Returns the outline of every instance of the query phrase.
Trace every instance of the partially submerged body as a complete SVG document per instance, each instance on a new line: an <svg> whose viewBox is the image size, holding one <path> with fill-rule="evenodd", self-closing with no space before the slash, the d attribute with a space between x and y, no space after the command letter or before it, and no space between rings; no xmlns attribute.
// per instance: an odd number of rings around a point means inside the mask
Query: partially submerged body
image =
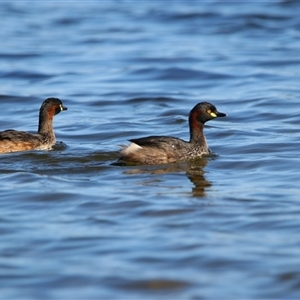
<svg viewBox="0 0 300 300"><path fill-rule="evenodd" d="M67 109L58 98L49 98L44 101L40 109L39 120L39 125L37 134L33 134L23 131L7 130L0 132L0 153L6 153L22 151L33 150L46 150L50 149L55 144L56 140L55 135L53 129L53 117L61 111Z"/></svg>
<svg viewBox="0 0 300 300"><path fill-rule="evenodd" d="M190 141L188 142L175 137L163 136L152 136L130 140L130 144L122 148L119 163L131 165L149 165L169 163L176 162L180 162L196 158L209 153L209 149L204 135L203 128L205 122L214 118L227 116L226 115L217 111L216 107L211 104L206 102L202 102L197 104L191 111L189 116L190 136Z"/></svg>
<svg viewBox="0 0 300 300"><path fill-rule="evenodd" d="M160 164L184 161L190 159L201 156L205 154L209 154L209 150L206 143L201 145L190 143L180 139L164 136L151 136L146 138L136 139L130 140L130 146L124 147L121 151L122 158L119 160L124 161L124 157L129 164L140 164L147 165Z"/></svg>

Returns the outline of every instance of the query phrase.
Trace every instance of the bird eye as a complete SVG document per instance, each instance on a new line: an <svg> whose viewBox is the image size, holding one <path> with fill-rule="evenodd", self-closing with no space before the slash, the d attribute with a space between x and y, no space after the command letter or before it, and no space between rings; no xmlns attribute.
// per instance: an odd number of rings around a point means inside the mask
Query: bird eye
<svg viewBox="0 0 300 300"><path fill-rule="evenodd" d="M207 112L211 117L216 118L217 117L216 113L212 111L210 110L211 109L207 110Z"/></svg>

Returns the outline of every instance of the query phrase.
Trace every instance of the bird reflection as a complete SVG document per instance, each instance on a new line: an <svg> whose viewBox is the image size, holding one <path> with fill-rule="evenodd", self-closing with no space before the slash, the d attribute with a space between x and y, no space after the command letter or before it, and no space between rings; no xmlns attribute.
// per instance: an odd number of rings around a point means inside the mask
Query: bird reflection
<svg viewBox="0 0 300 300"><path fill-rule="evenodd" d="M202 158L198 159L191 162L189 162L189 167L187 171L186 170L186 174L189 179L194 185L192 189L192 193L194 197L204 197L205 195L205 189L212 186L211 182L206 180L204 174L204 168L207 164L209 160L205 157Z"/></svg>
<svg viewBox="0 0 300 300"><path fill-rule="evenodd" d="M211 182L206 180L204 175L205 173L204 168L207 164L209 160L208 157L201 157L189 162L183 163L166 164L162 165L152 166L146 166L132 167L132 169L126 170L124 174L136 175L137 174L163 174L184 172L189 180L193 183L194 187L193 187L191 192L194 197L205 197L205 191L207 188L213 186ZM144 182L143 184L148 185L149 183ZM152 179L150 183L153 183Z"/></svg>

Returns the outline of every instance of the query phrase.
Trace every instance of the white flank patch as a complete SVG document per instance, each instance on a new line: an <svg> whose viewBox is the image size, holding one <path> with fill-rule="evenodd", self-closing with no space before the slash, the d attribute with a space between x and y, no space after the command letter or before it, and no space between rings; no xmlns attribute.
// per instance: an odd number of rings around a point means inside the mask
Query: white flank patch
<svg viewBox="0 0 300 300"><path fill-rule="evenodd" d="M140 149L142 149L142 147L132 142L131 142L128 147L125 148L121 151L125 154L133 153Z"/></svg>

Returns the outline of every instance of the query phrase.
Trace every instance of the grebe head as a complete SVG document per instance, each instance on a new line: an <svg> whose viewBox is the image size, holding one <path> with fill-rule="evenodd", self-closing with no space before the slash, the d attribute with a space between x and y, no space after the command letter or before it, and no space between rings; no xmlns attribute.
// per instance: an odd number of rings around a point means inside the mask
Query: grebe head
<svg viewBox="0 0 300 300"><path fill-rule="evenodd" d="M201 123L203 124L208 121L215 118L220 117L224 117L227 115L224 113L218 112L218 111L214 105L208 102L201 102L194 106L190 113L189 120L190 118L190 123L197 125L194 123Z"/></svg>
<svg viewBox="0 0 300 300"><path fill-rule="evenodd" d="M63 104L61 100L57 98L47 98L43 103L40 109L40 113L46 111L52 115L53 116L59 113L64 110L67 110L67 107L63 106Z"/></svg>

